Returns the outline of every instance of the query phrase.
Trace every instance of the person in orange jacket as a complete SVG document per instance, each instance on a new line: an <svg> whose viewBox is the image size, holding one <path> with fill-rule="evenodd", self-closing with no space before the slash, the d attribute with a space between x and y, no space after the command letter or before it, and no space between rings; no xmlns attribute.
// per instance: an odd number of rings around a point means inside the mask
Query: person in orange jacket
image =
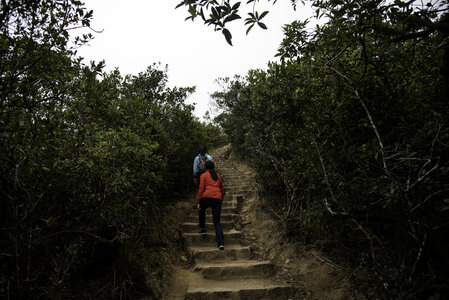
<svg viewBox="0 0 449 300"><path fill-rule="evenodd" d="M206 172L201 175L197 197L197 207L199 211L199 218L200 234L206 234L205 221L205 211L208 207L212 207L212 214L218 248L224 251L224 238L222 228L220 222L222 203L225 193L221 177L214 171L214 163L210 160L205 163L206 168Z"/></svg>

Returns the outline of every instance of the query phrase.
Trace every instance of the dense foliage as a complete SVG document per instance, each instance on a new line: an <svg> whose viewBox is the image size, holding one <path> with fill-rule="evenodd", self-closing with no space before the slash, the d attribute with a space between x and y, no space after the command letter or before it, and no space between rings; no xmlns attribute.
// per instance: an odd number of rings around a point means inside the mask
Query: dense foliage
<svg viewBox="0 0 449 300"><path fill-rule="evenodd" d="M270 63L267 70L251 70L246 77L220 79L223 89L213 95L223 112L217 118L236 149L251 161L257 172L258 179L265 191L283 195L282 201L277 202L277 211L284 223L286 231L292 239L318 246L351 271L370 297L396 299L445 299L449 294L448 234L449 230L449 81L447 75L447 62L449 5L447 1L432 1L423 6L414 1L386 3L382 1L313 1L318 14L327 15L326 23L310 33L303 22L298 21L285 26L285 38L279 50L282 63Z"/></svg>
<svg viewBox="0 0 449 300"><path fill-rule="evenodd" d="M0 299L17 299L90 297L101 298L127 298L140 293L152 294L146 279L148 273L156 273L137 254L162 242L158 236L159 208L184 196L192 187L192 160L201 144L208 146L219 142L219 130L212 125L199 122L193 115L193 106L183 103L187 96L193 92L194 88L167 88L167 71L156 64L135 76L122 76L119 71L104 73L102 63L85 66L69 47L69 31L73 28L88 26L93 12L87 11L80 1L18 1L13 0L1 2L0 29L0 207ZM74 40L79 46L89 39L88 34Z"/></svg>

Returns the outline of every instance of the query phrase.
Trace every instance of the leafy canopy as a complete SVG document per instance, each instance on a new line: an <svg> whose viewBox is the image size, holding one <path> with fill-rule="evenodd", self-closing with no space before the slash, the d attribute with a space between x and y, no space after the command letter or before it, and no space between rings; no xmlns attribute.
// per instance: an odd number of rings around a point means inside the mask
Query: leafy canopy
<svg viewBox="0 0 449 300"><path fill-rule="evenodd" d="M404 1L399 0L391 1L372 0L368 1L354 0L349 1L333 0L312 0L308 1L302 0L302 4L309 2L315 10L315 16L319 18L323 17L334 20L338 19L342 22L346 22L351 26L356 26L364 30L374 30L380 34L387 35L396 40L405 39L424 38L436 32L442 32L449 33L448 0L430 0L425 2L416 0ZM199 16L207 26L213 25L215 31L221 31L229 44L232 45L232 36L227 27L229 23L241 19L240 13L243 2L227 0L223 1L209 0L185 0L178 3L177 7L185 7L190 15L186 19L194 20ZM251 7L244 21L247 33L257 24L261 29L266 29L266 25L261 21L270 11L259 12L256 5L262 0L248 0L243 5ZM297 9L298 0L291 0L292 9ZM277 0L267 0L264 2L276 4ZM385 23L383 16L393 22Z"/></svg>

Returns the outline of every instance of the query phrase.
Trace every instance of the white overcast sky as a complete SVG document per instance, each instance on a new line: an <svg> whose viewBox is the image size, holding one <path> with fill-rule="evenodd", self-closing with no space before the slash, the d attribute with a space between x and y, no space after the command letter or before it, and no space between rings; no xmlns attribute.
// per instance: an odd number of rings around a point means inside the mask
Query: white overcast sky
<svg viewBox="0 0 449 300"><path fill-rule="evenodd" d="M142 72L151 64L160 62L162 66L168 65L168 74L169 86L185 87L196 86L196 92L187 99L187 103L196 103L195 115L201 118L210 107L210 94L218 90L215 80L220 77L231 77L235 74L244 75L251 69L266 69L268 62L277 60L274 56L283 38L282 26L298 19L302 20L312 15L312 10L299 4L295 12L292 7L290 0L280 0L275 4L258 2L259 11L266 9L271 11L263 20L268 27L268 31L256 27L246 36L243 20L234 21L230 29L233 36L233 47L228 45L221 32L214 32L213 27L204 25L200 17L193 21L184 21L188 14L186 7L175 9L180 0L84 0L86 8L94 10L91 26L96 30L103 30L102 34L94 34L95 39L78 50L78 55L86 58L84 62L106 60L106 72L118 68L122 75ZM246 1L242 0L242 8ZM242 13L242 19L247 17Z"/></svg>

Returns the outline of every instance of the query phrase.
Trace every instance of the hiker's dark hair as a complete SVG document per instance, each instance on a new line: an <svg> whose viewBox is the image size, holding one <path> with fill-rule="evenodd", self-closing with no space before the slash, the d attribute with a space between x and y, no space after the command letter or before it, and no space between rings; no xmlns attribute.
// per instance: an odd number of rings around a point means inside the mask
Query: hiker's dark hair
<svg viewBox="0 0 449 300"><path fill-rule="evenodd" d="M208 170L213 180L216 181L218 180L218 176L214 169L214 163L212 161L208 160L205 164L206 170Z"/></svg>
<svg viewBox="0 0 449 300"><path fill-rule="evenodd" d="M205 146L201 146L199 149L199 154L204 155L207 153L207 150Z"/></svg>

